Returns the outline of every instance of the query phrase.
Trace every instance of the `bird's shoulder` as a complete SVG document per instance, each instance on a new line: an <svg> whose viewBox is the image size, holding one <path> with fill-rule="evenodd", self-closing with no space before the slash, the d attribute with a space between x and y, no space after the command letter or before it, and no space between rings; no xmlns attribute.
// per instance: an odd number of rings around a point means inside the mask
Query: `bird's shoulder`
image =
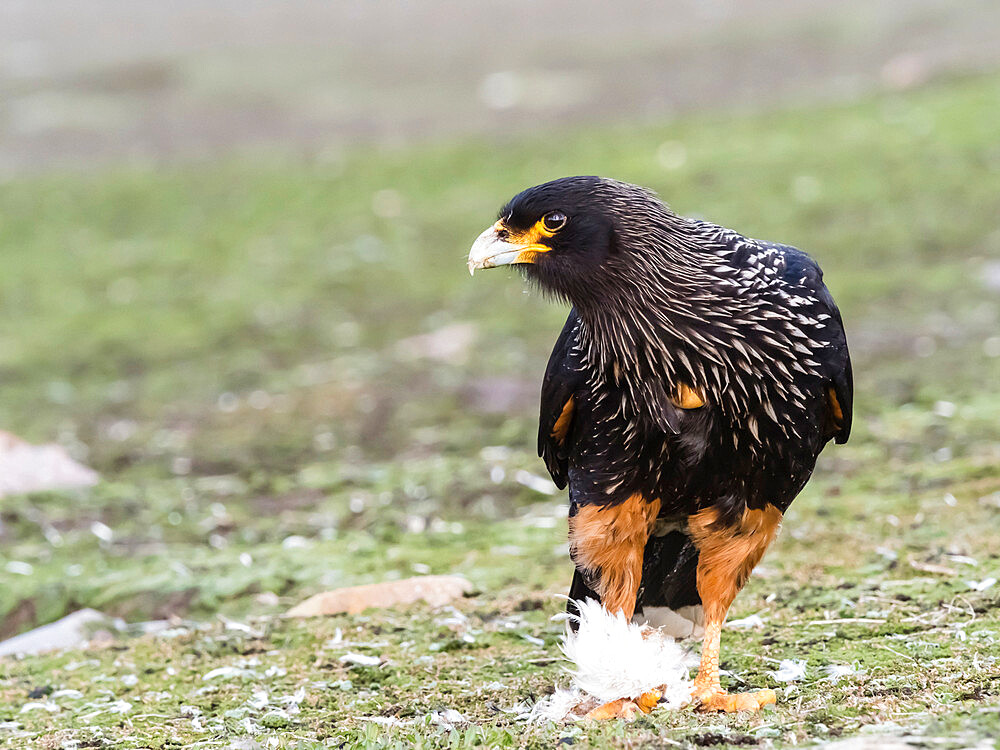
<svg viewBox="0 0 1000 750"><path fill-rule="evenodd" d="M767 300L773 320L784 318L787 326L806 332L812 344L810 354L820 375L829 385L830 410L836 414L834 435L838 442L845 442L850 433L853 398L853 381L852 368L842 316L833 296L825 284L823 272L818 262L807 253L791 245L750 238L720 226L705 224L703 228L720 262L729 267L743 290Z"/></svg>
<svg viewBox="0 0 1000 750"><path fill-rule="evenodd" d="M817 261L807 253L791 245L748 237L728 228L706 222L700 222L700 230L709 240L708 245L719 261L733 269L742 280L756 286L777 285L787 287L809 289L823 286L823 272Z"/></svg>

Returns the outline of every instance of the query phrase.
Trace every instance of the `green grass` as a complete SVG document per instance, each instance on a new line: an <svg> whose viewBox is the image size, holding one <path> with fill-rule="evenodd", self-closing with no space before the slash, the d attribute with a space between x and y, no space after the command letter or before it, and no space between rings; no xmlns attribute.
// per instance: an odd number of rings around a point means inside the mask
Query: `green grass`
<svg viewBox="0 0 1000 750"><path fill-rule="evenodd" d="M0 743L129 747L214 747L256 731L280 747L551 746L562 738L583 745L799 744L871 731L916 732L956 748L1000 732L999 588L973 591L966 582L1000 576L1000 356L1000 294L986 282L1000 255L1000 77L987 75L831 108L706 116L659 125L621 125L500 142L475 141L385 152L361 149L313 164L231 162L20 179L0 185L0 385L0 426L37 441L57 439L101 471L105 481L91 491L4 498L0 507L0 631L9 634L89 605L132 622L176 613L187 622L170 637L123 635L105 649L0 661ZM515 274L495 271L469 279L463 263L468 245L510 195L529 184L572 173L598 173L649 185L682 213L699 214L749 234L799 245L819 258L846 318L857 376L856 428L850 445L829 450L757 576L737 601L733 616L761 613L763 630L727 631L722 649L731 684L782 687L778 708L758 716L710 717L661 710L630 725L529 728L511 712L560 681L557 613L569 576L561 496L546 496L513 481L518 471L545 472L533 451L536 386L565 310L528 294ZM477 589L453 611L382 612L299 623L275 617L291 604L326 588L415 574L463 572ZM468 346L437 359L400 339L467 324ZM784 658L806 659L807 677L789 687L768 674ZM77 690L53 699L60 711L22 710L32 689ZM348 667L338 657L350 649L383 657L378 668ZM450 708L470 720L451 729L433 717ZM834 682L823 678L828 665L854 666L857 672ZM253 634L226 628L218 613L252 623ZM244 669L233 677L202 678L217 666ZM32 565L28 577L4 570L10 560ZM113 529L110 542L91 532L96 521ZM885 622L812 624L857 617Z"/></svg>

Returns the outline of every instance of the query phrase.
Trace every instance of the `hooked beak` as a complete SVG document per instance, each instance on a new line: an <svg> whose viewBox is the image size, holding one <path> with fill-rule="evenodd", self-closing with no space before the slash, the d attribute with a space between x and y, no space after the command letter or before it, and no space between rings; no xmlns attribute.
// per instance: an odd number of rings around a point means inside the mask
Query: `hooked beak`
<svg viewBox="0 0 1000 750"><path fill-rule="evenodd" d="M498 223L481 233L474 243L469 253L468 266L471 276L476 269L493 268L503 265L533 262L533 257L536 251L533 247L515 244L502 239L499 234L502 229L502 224Z"/></svg>

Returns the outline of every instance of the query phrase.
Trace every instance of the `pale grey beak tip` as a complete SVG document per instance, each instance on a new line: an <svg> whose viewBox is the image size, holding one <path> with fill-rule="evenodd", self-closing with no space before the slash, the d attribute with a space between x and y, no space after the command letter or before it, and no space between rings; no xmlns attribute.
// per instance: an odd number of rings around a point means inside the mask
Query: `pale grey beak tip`
<svg viewBox="0 0 1000 750"><path fill-rule="evenodd" d="M495 227L491 227L480 234L470 251L468 262L468 268L472 276L476 269L487 268L493 268L515 262L518 256L523 248L504 241L498 237Z"/></svg>

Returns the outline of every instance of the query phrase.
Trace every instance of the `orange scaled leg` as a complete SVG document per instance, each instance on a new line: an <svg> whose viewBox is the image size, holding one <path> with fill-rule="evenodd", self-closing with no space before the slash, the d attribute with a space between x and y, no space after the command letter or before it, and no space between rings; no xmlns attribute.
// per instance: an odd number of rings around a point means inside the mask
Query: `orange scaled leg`
<svg viewBox="0 0 1000 750"><path fill-rule="evenodd" d="M699 672L695 680L692 698L698 703L697 710L710 712L715 711L729 712L756 711L765 706L776 702L775 690L767 689L753 692L730 694L724 691L721 686L719 674L720 642L722 621L718 620L714 622L706 622L704 638Z"/></svg>
<svg viewBox="0 0 1000 750"><path fill-rule="evenodd" d="M754 711L777 701L775 691L768 689L753 692L730 694L724 691L720 683L719 670L721 630L731 603L761 558L777 532L781 518L781 512L772 505L760 510L746 510L736 523L721 523L716 508L708 508L689 518L689 532L699 550L697 584L705 615L705 630L699 672L695 680L692 698L700 711L721 711L725 712Z"/></svg>

